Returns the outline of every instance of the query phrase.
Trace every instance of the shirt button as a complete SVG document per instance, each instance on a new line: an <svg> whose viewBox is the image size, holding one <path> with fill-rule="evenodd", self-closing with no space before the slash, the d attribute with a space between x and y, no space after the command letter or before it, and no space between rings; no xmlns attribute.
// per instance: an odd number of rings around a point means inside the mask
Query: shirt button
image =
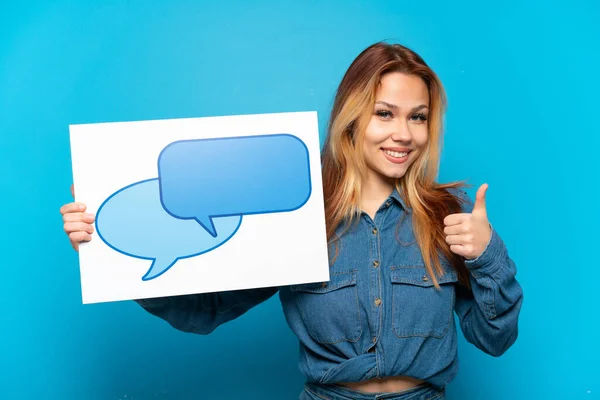
<svg viewBox="0 0 600 400"><path fill-rule="evenodd" d="M377 341L377 337L376 336L372 338L372 342L375 344Z"/></svg>
<svg viewBox="0 0 600 400"><path fill-rule="evenodd" d="M322 288L326 288L327 287L327 283L325 282L323 282L321 286Z"/></svg>
<svg viewBox="0 0 600 400"><path fill-rule="evenodd" d="M373 263L373 265L376 269L378 267L379 263L376 259Z"/></svg>
<svg viewBox="0 0 600 400"><path fill-rule="evenodd" d="M373 227L372 232L375 236L376 235L378 231L375 227L374 229Z"/></svg>
<svg viewBox="0 0 600 400"><path fill-rule="evenodd" d="M376 306L380 306L382 302L381 299L377 298L376 298L374 302Z"/></svg>
<svg viewBox="0 0 600 400"><path fill-rule="evenodd" d="M426 276L423 276L422 280L426 282L430 279Z"/></svg>

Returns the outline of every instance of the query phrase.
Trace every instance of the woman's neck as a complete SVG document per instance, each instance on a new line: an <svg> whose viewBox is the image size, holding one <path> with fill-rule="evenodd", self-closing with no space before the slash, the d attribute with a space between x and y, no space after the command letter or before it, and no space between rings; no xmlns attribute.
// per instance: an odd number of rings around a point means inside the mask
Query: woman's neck
<svg viewBox="0 0 600 400"><path fill-rule="evenodd" d="M360 208L374 220L377 211L383 202L387 199L394 189L394 184L392 180L388 180L371 172L362 183L360 198Z"/></svg>

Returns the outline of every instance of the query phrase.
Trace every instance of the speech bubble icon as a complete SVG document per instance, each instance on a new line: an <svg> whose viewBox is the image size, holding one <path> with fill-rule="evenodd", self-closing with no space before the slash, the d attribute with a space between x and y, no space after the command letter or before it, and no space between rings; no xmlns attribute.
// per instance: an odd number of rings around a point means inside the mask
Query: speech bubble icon
<svg viewBox="0 0 600 400"><path fill-rule="evenodd" d="M166 146L159 155L158 162L161 201L165 210L177 218L195 220L214 237L219 230L212 219L219 217L293 211L303 206L308 200L311 194L311 182L308 150L304 142L297 137L289 134L264 135L176 141Z"/></svg>
<svg viewBox="0 0 600 400"><path fill-rule="evenodd" d="M214 236L209 234L193 220L175 219L163 209L160 198L159 180L155 178L134 183L119 190L107 198L99 208L96 219L96 227L99 237L109 246L119 252L132 257L153 260L149 269L141 279L145 281L156 278L166 272L180 259L196 256L215 249L225 243L237 232L242 220L242 216L232 216L214 219L214 224L220 235Z"/></svg>

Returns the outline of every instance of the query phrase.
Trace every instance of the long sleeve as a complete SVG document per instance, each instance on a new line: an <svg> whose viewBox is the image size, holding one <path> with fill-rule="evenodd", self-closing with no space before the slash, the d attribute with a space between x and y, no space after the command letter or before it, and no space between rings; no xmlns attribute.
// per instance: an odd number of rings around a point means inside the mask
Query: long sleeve
<svg viewBox="0 0 600 400"><path fill-rule="evenodd" d="M279 290L275 287L264 288L186 295L134 300L141 306L150 313L164 320L178 330L206 335L214 331L218 326L242 315L253 307L269 299Z"/></svg>
<svg viewBox="0 0 600 400"><path fill-rule="evenodd" d="M495 356L501 356L516 341L518 334L518 321L523 298L523 291L516 279L516 265L510 257L504 243L492 226L492 233L486 249L477 259L464 261L470 272L471 291L461 286L457 291L455 310L459 318L461 328L466 340L488 354ZM467 197L465 213L472 209L472 202Z"/></svg>

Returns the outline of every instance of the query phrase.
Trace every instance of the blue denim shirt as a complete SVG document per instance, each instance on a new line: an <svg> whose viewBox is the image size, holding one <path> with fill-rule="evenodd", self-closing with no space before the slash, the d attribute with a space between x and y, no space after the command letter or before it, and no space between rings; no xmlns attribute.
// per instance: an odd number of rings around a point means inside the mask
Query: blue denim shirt
<svg viewBox="0 0 600 400"><path fill-rule="evenodd" d="M477 259L465 261L471 276L471 290L458 285L457 275L445 259L441 257L445 274L438 280L441 290L435 289L413 235L411 213L395 190L377 212L374 219L363 213L358 222L345 232L338 244L339 253L330 267L330 280L326 282L293 285L277 288L266 288L138 300L147 311L165 320L177 329L207 335L220 325L237 317L278 292L287 322L300 341L299 368L308 381L324 383L353 382L372 378L404 375L427 381L435 386L445 387L457 373L457 330L454 317L455 312L465 339L490 355L500 356L517 340L518 320L523 295L521 287L515 279L516 269L503 242L494 229L486 249ZM463 211L470 212L474 203L462 192L454 191L467 201Z"/></svg>

